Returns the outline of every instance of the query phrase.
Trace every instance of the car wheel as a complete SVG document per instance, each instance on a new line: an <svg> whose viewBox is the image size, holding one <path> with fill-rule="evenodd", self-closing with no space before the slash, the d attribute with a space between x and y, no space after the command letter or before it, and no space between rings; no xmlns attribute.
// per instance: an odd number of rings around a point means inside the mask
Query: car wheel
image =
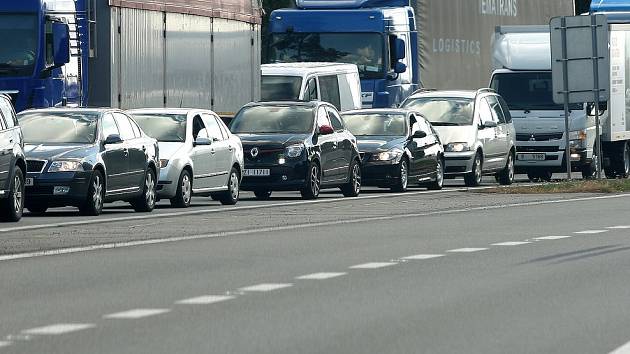
<svg viewBox="0 0 630 354"><path fill-rule="evenodd" d="M101 214L103 207L104 198L105 192L103 175L99 170L95 170L92 175L90 182L86 199L84 203L80 207L79 205L79 210L82 215L97 216Z"/></svg>
<svg viewBox="0 0 630 354"><path fill-rule="evenodd" d="M508 160L507 160L505 168L497 175L498 179L498 182L502 185L511 185L514 181L514 157L512 153L511 152L508 156Z"/></svg>
<svg viewBox="0 0 630 354"><path fill-rule="evenodd" d="M148 168L145 174L143 189L142 193L132 204L136 212L151 212L155 208L156 196L156 190L155 175L154 171L150 168Z"/></svg>
<svg viewBox="0 0 630 354"><path fill-rule="evenodd" d="M319 195L321 187L321 171L319 165L314 162L309 165L308 173L306 180L306 185L301 189L300 193L304 199L316 199Z"/></svg>
<svg viewBox="0 0 630 354"><path fill-rule="evenodd" d="M2 201L3 205L0 208L0 220L14 222L16 222L20 220L23 214L24 204L24 190L25 192L24 176L22 171L17 165L14 169L9 192L8 198L6 198Z"/></svg>
<svg viewBox="0 0 630 354"><path fill-rule="evenodd" d="M553 175L554 174L550 171L545 170L540 172L539 176L542 181L549 182L552 180Z"/></svg>
<svg viewBox="0 0 630 354"><path fill-rule="evenodd" d="M435 181L428 185L428 189L433 190L440 190L443 188L444 174L444 163L442 158L439 158L437 162L436 171L436 176Z"/></svg>
<svg viewBox="0 0 630 354"><path fill-rule="evenodd" d="M270 197L272 193L272 191L268 190L255 190L254 193L255 197L260 200L268 200Z"/></svg>
<svg viewBox="0 0 630 354"><path fill-rule="evenodd" d="M32 214L36 215L40 215L45 214L48 208L48 205L46 204L40 204L36 205L26 205L26 209Z"/></svg>
<svg viewBox="0 0 630 354"><path fill-rule="evenodd" d="M357 160L353 160L350 166L350 175L348 183L341 187L342 194L346 197L356 197L360 194L361 186L361 167Z"/></svg>
<svg viewBox="0 0 630 354"><path fill-rule="evenodd" d="M238 202L239 198L240 188L240 180L239 175L237 169L233 167L230 173L228 184L228 190L222 194L220 201L222 205L234 205Z"/></svg>
<svg viewBox="0 0 630 354"><path fill-rule="evenodd" d="M400 163L398 167L398 172L399 178L396 182L390 189L394 192L406 192L408 185L408 174L409 170L408 167L409 165L406 158L403 158Z"/></svg>
<svg viewBox="0 0 630 354"><path fill-rule="evenodd" d="M171 198L170 202L173 207L182 208L186 208L190 206L192 197L192 180L190 172L187 170L183 170L179 178L178 182L178 186L175 197Z"/></svg>
<svg viewBox="0 0 630 354"><path fill-rule="evenodd" d="M480 186L482 179L482 170L483 164L481 155L478 151L475 156L472 168L472 171L464 176L465 184L466 186L471 187Z"/></svg>

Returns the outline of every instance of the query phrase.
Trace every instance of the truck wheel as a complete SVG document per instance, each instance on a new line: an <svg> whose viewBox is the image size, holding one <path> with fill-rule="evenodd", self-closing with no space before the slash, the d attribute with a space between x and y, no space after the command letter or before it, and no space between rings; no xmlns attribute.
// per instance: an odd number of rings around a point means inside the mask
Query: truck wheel
<svg viewBox="0 0 630 354"><path fill-rule="evenodd" d="M621 153L620 160L617 164L616 169L616 174L623 178L628 178L630 175L630 149L628 143L624 143L621 149Z"/></svg>
<svg viewBox="0 0 630 354"><path fill-rule="evenodd" d="M596 147L594 147L593 152L592 159L590 163L586 165L582 166L581 170L582 178L585 179L592 179L597 177L598 166L599 160L597 155L597 151Z"/></svg>

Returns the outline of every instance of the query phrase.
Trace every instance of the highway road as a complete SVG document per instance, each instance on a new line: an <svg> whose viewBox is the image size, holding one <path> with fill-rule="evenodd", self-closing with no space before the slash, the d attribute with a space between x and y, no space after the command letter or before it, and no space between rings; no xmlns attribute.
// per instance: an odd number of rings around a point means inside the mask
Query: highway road
<svg viewBox="0 0 630 354"><path fill-rule="evenodd" d="M245 199L235 210L223 211L214 203L184 211L167 209L133 220L138 214L109 210L98 223L79 223L70 211L44 218L27 218L12 231L6 224L0 234L0 353L591 353L628 352L630 337L630 287L626 271L630 266L630 222L627 211L630 195L496 195L453 188L432 194L419 189L403 195L367 191L362 198L339 198L334 192L315 202L304 202L287 195L264 202Z"/></svg>

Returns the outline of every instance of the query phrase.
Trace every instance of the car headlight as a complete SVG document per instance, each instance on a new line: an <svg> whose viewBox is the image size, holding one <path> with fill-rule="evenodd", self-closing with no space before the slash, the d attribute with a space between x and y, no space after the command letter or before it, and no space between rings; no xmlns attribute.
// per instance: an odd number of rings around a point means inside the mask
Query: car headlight
<svg viewBox="0 0 630 354"><path fill-rule="evenodd" d="M168 159L160 159L159 162L160 168L164 168L168 165L169 161Z"/></svg>
<svg viewBox="0 0 630 354"><path fill-rule="evenodd" d="M379 161L388 161L397 160L402 156L403 152L403 151L398 149L394 149L388 151L382 152L372 155L372 160Z"/></svg>
<svg viewBox="0 0 630 354"><path fill-rule="evenodd" d="M59 160L57 161L53 161L49 167L48 172L80 172L84 171L84 169L81 161L71 160Z"/></svg>
<svg viewBox="0 0 630 354"><path fill-rule="evenodd" d="M446 152L457 152L470 151L470 146L466 143L450 143L444 146L444 148Z"/></svg>
<svg viewBox="0 0 630 354"><path fill-rule="evenodd" d="M305 148L304 144L296 144L286 147L286 151L285 153L286 157L292 158L296 158L301 156Z"/></svg>
<svg viewBox="0 0 630 354"><path fill-rule="evenodd" d="M569 140L581 140L585 141L587 139L587 135L586 130L579 130L577 131L573 131L569 132Z"/></svg>

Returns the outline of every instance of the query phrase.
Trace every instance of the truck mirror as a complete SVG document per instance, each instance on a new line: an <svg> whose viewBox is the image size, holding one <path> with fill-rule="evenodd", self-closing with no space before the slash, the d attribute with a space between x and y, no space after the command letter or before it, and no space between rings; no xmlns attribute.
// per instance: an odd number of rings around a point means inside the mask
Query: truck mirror
<svg viewBox="0 0 630 354"><path fill-rule="evenodd" d="M596 112L595 111L595 103L588 103L586 108L588 116L589 115L594 116ZM607 102L600 102L598 108L599 108L599 112L603 112L607 110Z"/></svg>
<svg viewBox="0 0 630 354"><path fill-rule="evenodd" d="M405 64L401 62L396 62L395 66L394 67L394 72L398 74L406 72L407 68L406 64Z"/></svg>
<svg viewBox="0 0 630 354"><path fill-rule="evenodd" d="M53 22L52 25L53 43L54 63L54 67L60 67L70 62L70 57L69 28L67 24L62 22Z"/></svg>
<svg viewBox="0 0 630 354"><path fill-rule="evenodd" d="M405 41L399 38L396 38L394 42L395 44L395 56L396 60L400 60L405 58L406 57L405 48Z"/></svg>

